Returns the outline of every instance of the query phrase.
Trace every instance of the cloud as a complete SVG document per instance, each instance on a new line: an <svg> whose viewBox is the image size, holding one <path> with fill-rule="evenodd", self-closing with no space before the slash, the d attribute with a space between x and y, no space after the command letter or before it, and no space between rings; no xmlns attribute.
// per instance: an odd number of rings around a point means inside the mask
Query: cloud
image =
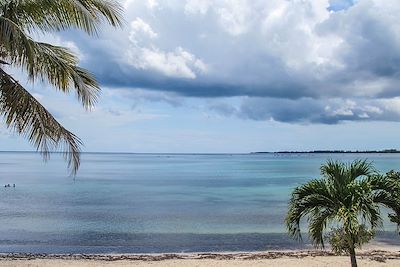
<svg viewBox="0 0 400 267"><path fill-rule="evenodd" d="M219 21L223 29L232 35L238 35L242 34L246 32L249 26L249 21L251 14L251 10L245 1L226 1L226 4L222 7L218 8L216 11L219 17Z"/></svg>
<svg viewBox="0 0 400 267"><path fill-rule="evenodd" d="M311 123L326 124L334 124L347 121L400 121L400 98L396 98L388 100L368 100L346 99L332 98L334 99L321 99L303 98L295 100L271 98L246 98L241 100L241 103L237 105L231 105L226 102L218 102L210 104L207 108L219 114L225 116L234 116L245 119L264 121L275 121L289 123L296 123L307 124Z"/></svg>
<svg viewBox="0 0 400 267"><path fill-rule="evenodd" d="M157 1L155 0L147 0L147 6L149 9L153 9L157 7L159 5Z"/></svg>
<svg viewBox="0 0 400 267"><path fill-rule="evenodd" d="M126 53L127 54L128 62L137 69L148 70L154 70L163 74L166 76L171 77L195 79L196 77L196 72L205 72L207 68L203 61L180 46L176 47L174 51L165 52L160 49L148 39L156 39L158 35L152 28L152 27L140 18L137 18L130 23L131 28L129 40L132 43ZM148 37L146 39L142 37Z"/></svg>
<svg viewBox="0 0 400 267"><path fill-rule="evenodd" d="M211 1L209 0L190 0L188 1L187 1L184 7L185 13L188 14L198 14L205 15L208 11L211 5Z"/></svg>
<svg viewBox="0 0 400 267"><path fill-rule="evenodd" d="M252 3L248 1L236 0L225 0L221 1L203 0L190 0L185 3L184 10L186 15L198 15L205 16L209 12L216 16L218 23L222 30L234 36L240 35L246 33L250 24L252 20L252 16L253 10L249 4Z"/></svg>
<svg viewBox="0 0 400 267"><path fill-rule="evenodd" d="M158 71L169 77L196 79L196 71L202 72L206 71L206 65L199 59L181 47L177 47L174 52L165 52L153 47L154 48L138 47L132 47L132 49L128 51L128 56L131 64L137 68L145 70L149 69Z"/></svg>
<svg viewBox="0 0 400 267"><path fill-rule="evenodd" d="M131 90L138 89L170 94L181 97L223 98L228 102L223 106L209 107L216 111L254 120L269 119L290 122L333 123L348 120L397 120L398 113L386 109L381 103L400 96L400 26L397 19L400 8L400 2L395 0L382 1L376 0L350 1L326 0L316 1L246 0L238 1L190 0L186 1L130 1L125 1L125 19L130 22L123 31L107 30L99 40L88 39L82 35L65 34L63 38L73 42L85 56L84 66L93 71L103 85L112 88ZM226 108L233 105L228 101L232 97L243 97L243 107ZM379 114L368 110L367 106L378 108L383 113Z"/></svg>
<svg viewBox="0 0 400 267"><path fill-rule="evenodd" d="M153 39L157 37L157 33L154 32L150 25L145 22L140 18L137 18L131 22L131 35L130 39L133 41L137 41L136 40L135 36L139 33L140 35L140 33L144 34L150 38Z"/></svg>
<svg viewBox="0 0 400 267"><path fill-rule="evenodd" d="M132 104L133 109L143 103L150 102L161 102L166 103L174 107L178 107L183 105L184 99L175 93L161 92L150 91L141 89L130 90L124 89L114 89L107 92L112 96L128 99L132 99L133 103Z"/></svg>

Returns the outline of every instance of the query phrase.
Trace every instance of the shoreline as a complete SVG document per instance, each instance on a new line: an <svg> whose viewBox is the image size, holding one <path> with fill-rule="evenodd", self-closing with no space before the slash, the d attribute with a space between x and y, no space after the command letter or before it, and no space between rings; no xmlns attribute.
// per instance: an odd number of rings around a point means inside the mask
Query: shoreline
<svg viewBox="0 0 400 267"><path fill-rule="evenodd" d="M58 254L36 253L0 253L0 261L9 260L84 260L107 261L119 261L123 260L132 261L153 261L176 260L260 260L286 258L294 258L299 259L309 257L334 257L347 256L345 255L339 255L327 250L295 250L289 251L284 251L245 252L213 252L181 253L139 253L115 254L111 253L103 254ZM366 258L379 261L382 260L400 260L400 249L398 246L398 250L388 249L382 249L362 250L357 253L357 257Z"/></svg>
<svg viewBox="0 0 400 267"><path fill-rule="evenodd" d="M306 251L280 251L220 253L173 253L151 254L38 254L20 253L0 254L0 267L51 267L55 266L66 267L126 267L130 266L141 267L246 267L250 266L255 267L273 266L280 267L318 267L322 266L331 267L348 267L350 263L349 256L344 255L340 256L326 250L308 250ZM368 251L360 251L357 255L357 259L359 266L380 267L395 267L400 266L400 251L374 250Z"/></svg>
<svg viewBox="0 0 400 267"><path fill-rule="evenodd" d="M328 247L324 249L305 249L283 250L272 250L241 252L193 252L171 253L107 253L101 254L79 253L75 254L27 253L0 253L0 267L51 267L55 266L66 267L126 267L130 266L141 267L246 267L250 266L255 267L273 266L280 267L318 267L322 266L331 267L348 267L350 262L348 255L338 255L332 252ZM395 267L400 266L400 246L393 245L380 242L374 242L357 251L357 259L359 266L378 267Z"/></svg>

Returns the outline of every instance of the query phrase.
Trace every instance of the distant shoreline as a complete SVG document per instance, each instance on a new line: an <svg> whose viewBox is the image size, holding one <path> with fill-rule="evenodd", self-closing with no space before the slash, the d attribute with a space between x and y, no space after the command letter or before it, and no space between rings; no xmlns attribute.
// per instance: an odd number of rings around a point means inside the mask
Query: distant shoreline
<svg viewBox="0 0 400 267"><path fill-rule="evenodd" d="M388 149L386 150L366 150L362 151L356 150L357 151L349 150L324 150L304 151L286 151L266 152L261 151L259 152L252 152L249 154L380 154L384 153L391 154L396 154L400 153L400 150L394 149Z"/></svg>

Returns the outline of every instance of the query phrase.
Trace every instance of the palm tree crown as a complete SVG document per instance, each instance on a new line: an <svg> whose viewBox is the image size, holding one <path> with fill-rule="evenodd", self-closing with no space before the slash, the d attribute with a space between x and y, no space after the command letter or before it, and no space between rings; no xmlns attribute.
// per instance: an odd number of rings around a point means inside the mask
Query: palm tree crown
<svg viewBox="0 0 400 267"><path fill-rule="evenodd" d="M80 29L89 34L96 34L101 23L106 22L114 26L121 26L121 8L119 4L111 0L0 0L0 114L4 117L7 127L24 136L42 153L46 160L51 150L61 149L64 154L73 173L77 171L80 161L80 147L82 143L79 138L65 128L15 79L7 71L7 65L19 68L26 72L29 80L33 82L37 79L47 82L60 91L67 93L75 91L78 99L86 109L90 108L96 102L100 89L94 77L86 70L78 66L78 59L71 51L66 48L36 41L29 35L35 32L53 32L73 28Z"/></svg>
<svg viewBox="0 0 400 267"><path fill-rule="evenodd" d="M308 218L309 224L309 235L311 240L316 247L324 247L324 232L329 225L335 225L344 231L347 245L349 246L349 253L354 255L354 248L362 243L360 233L364 232L366 228L372 230L376 229L381 223L379 204L376 200L376 193L371 185L374 178L377 174L371 164L366 161L356 160L350 164L346 164L338 161L329 161L325 164L321 166L321 172L322 178L312 180L301 186L294 189L289 204L289 210L286 219L286 224L290 235L297 239L301 239L300 222L303 217Z"/></svg>

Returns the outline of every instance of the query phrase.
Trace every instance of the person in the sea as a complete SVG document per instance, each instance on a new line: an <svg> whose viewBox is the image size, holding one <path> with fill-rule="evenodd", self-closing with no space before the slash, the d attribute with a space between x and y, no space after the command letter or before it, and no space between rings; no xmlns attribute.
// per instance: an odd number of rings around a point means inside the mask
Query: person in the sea
<svg viewBox="0 0 400 267"><path fill-rule="evenodd" d="M13 187L15 188L16 187L14 182Z"/></svg>

